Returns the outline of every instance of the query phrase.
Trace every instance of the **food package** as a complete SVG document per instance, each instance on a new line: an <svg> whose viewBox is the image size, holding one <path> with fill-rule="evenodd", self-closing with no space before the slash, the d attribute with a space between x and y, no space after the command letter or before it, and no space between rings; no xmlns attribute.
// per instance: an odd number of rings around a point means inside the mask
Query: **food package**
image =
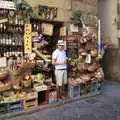
<svg viewBox="0 0 120 120"><path fill-rule="evenodd" d="M91 64L93 65L89 65L87 70L90 72L94 72L97 68L98 67L96 63Z"/></svg>

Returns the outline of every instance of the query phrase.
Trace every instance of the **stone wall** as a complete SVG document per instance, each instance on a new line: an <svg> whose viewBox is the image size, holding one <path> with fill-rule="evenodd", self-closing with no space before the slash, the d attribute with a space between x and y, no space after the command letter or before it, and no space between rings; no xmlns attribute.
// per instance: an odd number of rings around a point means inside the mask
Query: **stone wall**
<svg viewBox="0 0 120 120"><path fill-rule="evenodd" d="M79 8L82 12L90 14L97 15L97 11L98 13L97 8L97 0L73 0L72 3L72 8L74 9ZM80 1L81 1L81 2L80 3Z"/></svg>
<svg viewBox="0 0 120 120"><path fill-rule="evenodd" d="M71 13L72 9L76 8L81 10L82 12L91 14L96 15L97 15L97 1L99 0L25 0L33 7L35 7L39 5L43 5L51 7L55 7L58 8L58 15L56 19L54 20L66 22L70 21L71 15Z"/></svg>
<svg viewBox="0 0 120 120"><path fill-rule="evenodd" d="M104 56L103 61L103 66L106 80L114 80L117 81L115 80L119 81L120 79L120 54L119 49L115 48L110 48L110 50L109 48Z"/></svg>
<svg viewBox="0 0 120 120"><path fill-rule="evenodd" d="M114 21L117 16L117 0L99 0L99 7L98 9L99 13L98 13L101 20L101 36L102 40L106 40L107 39L111 41L111 42L114 46L114 48L108 49L107 53L105 55L104 61L103 65L105 74L107 80L120 80L120 54L119 50L120 52L118 41L118 37L117 32L118 32L116 23L114 22L116 21Z"/></svg>
<svg viewBox="0 0 120 120"><path fill-rule="evenodd" d="M111 40L111 43L114 44L115 47L118 48L118 40L117 36L118 38L117 31L118 33L117 28L117 24L115 23L115 19L117 16L117 0L99 0L99 9L98 7L99 11L99 15L101 20L101 36L103 40L107 39Z"/></svg>
<svg viewBox="0 0 120 120"><path fill-rule="evenodd" d="M35 6L42 5L52 7L56 7L58 9L57 12L57 18L54 20L59 21L65 22L70 21L71 13L71 0L25 0L33 7L37 7Z"/></svg>

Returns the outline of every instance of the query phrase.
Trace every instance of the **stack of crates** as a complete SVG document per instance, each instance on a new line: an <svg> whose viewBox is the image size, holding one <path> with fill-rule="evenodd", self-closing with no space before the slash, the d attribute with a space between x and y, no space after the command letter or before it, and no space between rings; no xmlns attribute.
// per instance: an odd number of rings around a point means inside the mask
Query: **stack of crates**
<svg viewBox="0 0 120 120"><path fill-rule="evenodd" d="M1 103L0 106L0 114L3 114L8 113L8 104L6 103Z"/></svg>
<svg viewBox="0 0 120 120"><path fill-rule="evenodd" d="M98 82L98 89L99 93L102 92L103 88L103 80L99 81Z"/></svg>
<svg viewBox="0 0 120 120"><path fill-rule="evenodd" d="M94 96L95 95L99 93L99 85L98 80L93 80L91 84L92 86L91 92Z"/></svg>
<svg viewBox="0 0 120 120"><path fill-rule="evenodd" d="M87 94L91 93L91 87L92 89L91 81L87 81L85 84L85 94Z"/></svg>
<svg viewBox="0 0 120 120"><path fill-rule="evenodd" d="M37 107L38 103L38 102L37 98L33 97L34 98L25 99L23 103L24 104L24 108L25 110L29 110L29 109Z"/></svg>
<svg viewBox="0 0 120 120"><path fill-rule="evenodd" d="M73 98L80 97L80 85L79 84L77 85L69 85L68 88L68 97Z"/></svg>
<svg viewBox="0 0 120 120"><path fill-rule="evenodd" d="M17 101L9 103L8 104L8 112L16 112L24 110L23 109L23 101L21 100L22 101Z"/></svg>
<svg viewBox="0 0 120 120"><path fill-rule="evenodd" d="M49 104L52 104L57 102L57 91L55 90L51 91L49 93Z"/></svg>
<svg viewBox="0 0 120 120"><path fill-rule="evenodd" d="M86 93L86 84L84 83L80 83L80 96L87 94Z"/></svg>

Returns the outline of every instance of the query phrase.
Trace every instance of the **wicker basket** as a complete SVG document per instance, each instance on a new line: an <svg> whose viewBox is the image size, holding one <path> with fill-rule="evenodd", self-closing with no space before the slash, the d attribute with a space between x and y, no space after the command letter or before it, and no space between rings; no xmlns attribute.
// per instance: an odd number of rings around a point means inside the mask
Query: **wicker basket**
<svg viewBox="0 0 120 120"><path fill-rule="evenodd" d="M6 79L8 76L8 72L7 71L3 71L1 72L0 73L0 80Z"/></svg>
<svg viewBox="0 0 120 120"><path fill-rule="evenodd" d="M4 85L3 87L0 87L0 92L9 90L10 88L11 90L11 85L10 84L6 84L8 85Z"/></svg>

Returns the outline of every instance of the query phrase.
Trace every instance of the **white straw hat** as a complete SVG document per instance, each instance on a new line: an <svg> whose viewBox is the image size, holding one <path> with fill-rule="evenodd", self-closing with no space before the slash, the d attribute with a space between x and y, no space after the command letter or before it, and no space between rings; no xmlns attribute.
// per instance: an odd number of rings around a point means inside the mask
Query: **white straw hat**
<svg viewBox="0 0 120 120"><path fill-rule="evenodd" d="M58 40L57 46L58 45L65 45L63 40Z"/></svg>

